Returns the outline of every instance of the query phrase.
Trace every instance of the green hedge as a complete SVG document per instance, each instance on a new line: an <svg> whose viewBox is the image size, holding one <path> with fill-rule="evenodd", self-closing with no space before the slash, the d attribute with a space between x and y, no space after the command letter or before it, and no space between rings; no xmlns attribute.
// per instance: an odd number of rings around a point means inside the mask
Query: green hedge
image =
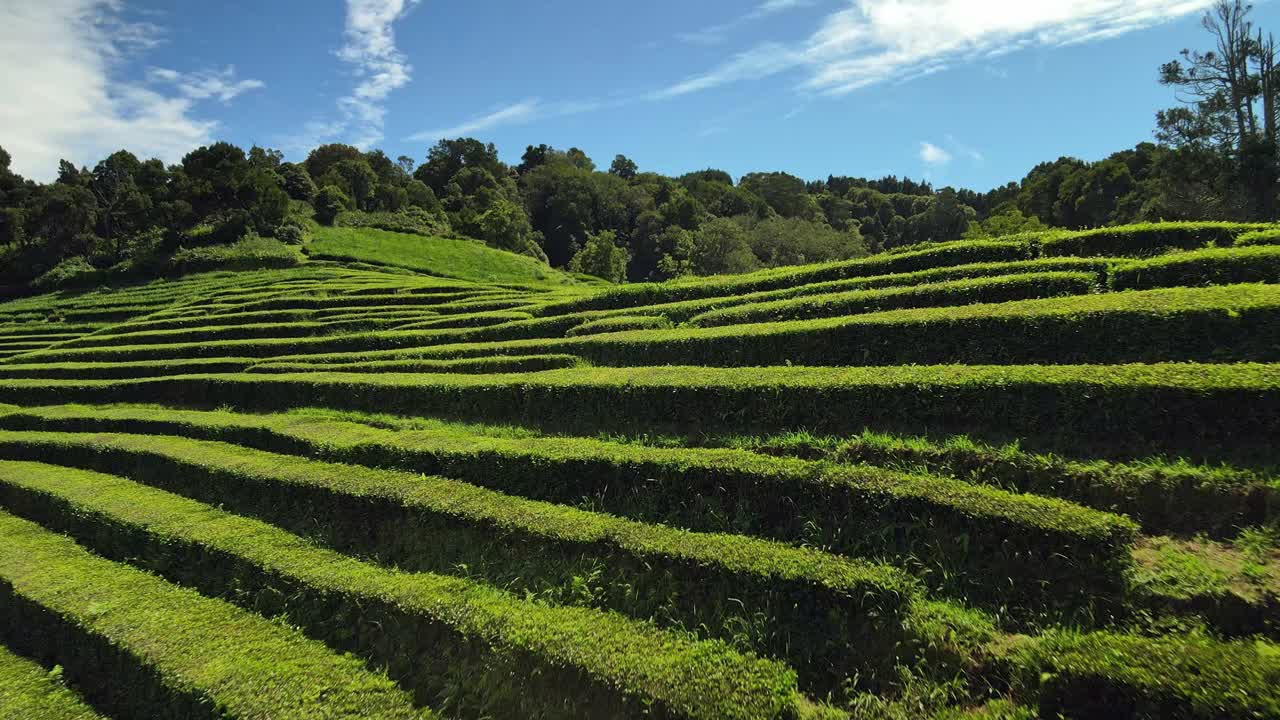
<svg viewBox="0 0 1280 720"><path fill-rule="evenodd" d="M1280 648L1260 642L1222 642L1198 635L1157 638L1101 632L1085 634L1054 631L1035 638L1026 638L996 650L1016 697L1039 707L1040 717L1103 718L1163 718L1183 720L1219 720L1227 718L1270 718L1280 716Z"/></svg>
<svg viewBox="0 0 1280 720"><path fill-rule="evenodd" d="M144 572L96 557L71 541L15 516L0 513L0 627L9 646L46 665L61 664L67 677L103 712L121 717L244 718L429 718L431 713L413 708L408 695L386 678L367 671L359 660L336 654L296 631L221 602L170 584Z"/></svg>
<svg viewBox="0 0 1280 720"><path fill-rule="evenodd" d="M1043 239L1038 243L1043 256L1148 256L1172 249L1194 250L1214 245L1225 247L1231 245L1239 234L1274 227L1269 225L1222 222L1167 222L1108 227L1069 233Z"/></svg>
<svg viewBox="0 0 1280 720"><path fill-rule="evenodd" d="M120 474L267 520L284 528L318 537L337 549L368 554L407 570L450 573L460 568L499 587L542 594L560 601L608 608L722 636L739 637L747 619L761 626L749 640L762 651L786 657L816 683L832 685L858 671L871 677L890 671L901 634L900 611L916 588L907 574L887 566L741 536L691 533L561 506L515 498L453 480L319 462L219 443L171 437L0 432L0 453L11 459L38 460L56 456L62 464Z"/></svg>
<svg viewBox="0 0 1280 720"><path fill-rule="evenodd" d="M859 314L892 309L964 305L979 303L1000 303L1020 300L1087 294L1097 289L1099 282L1098 274L1070 272L1056 272L977 278L894 288L853 291L742 305L698 315L689 320L691 325L704 327L807 319Z"/></svg>
<svg viewBox="0 0 1280 720"><path fill-rule="evenodd" d="M212 245L178 249L166 263L165 271L175 275L182 275L220 270L238 271L288 268L298 265L303 259L298 249L276 240L265 238L247 238L228 245Z"/></svg>
<svg viewBox="0 0 1280 720"><path fill-rule="evenodd" d="M105 720L62 682L60 671L53 671L19 656L0 645L0 716L16 720L27 718L42 720Z"/></svg>
<svg viewBox="0 0 1280 720"><path fill-rule="evenodd" d="M404 360L376 361L346 364L341 363L321 364L271 362L251 365L243 368L245 372L256 373L343 372L368 373L471 373L475 374L494 373L529 373L576 367L583 364L581 359L572 355L550 355L502 356L487 358L468 358L452 360ZM4 376L5 365L0 365L0 377ZM178 374L171 372L155 374Z"/></svg>
<svg viewBox="0 0 1280 720"><path fill-rule="evenodd" d="M96 379L126 379L197 373L236 373L246 371L259 361L252 358L197 358L191 359L122 362L116 363L75 362L30 364L12 362L0 365L0 378Z"/></svg>
<svg viewBox="0 0 1280 720"><path fill-rule="evenodd" d="M1029 453L1015 446L997 447L960 438L941 443L922 438L902 438L867 432L818 454L830 460L894 467L919 468L976 483L988 484L1014 491L1066 498L1100 510L1126 514L1138 521L1147 533L1211 534L1217 537L1231 537L1241 528L1267 524L1280 518L1280 489L1261 473L1218 466L1195 465L1185 462L1111 462L1103 460L1082 461L1051 454ZM803 452L804 448L792 448L791 452Z"/></svg>
<svg viewBox="0 0 1280 720"><path fill-rule="evenodd" d="M0 499L20 513L80 539L108 558L126 558L173 580L268 614L280 614L339 649L365 656L417 696L448 713L468 717L590 717L767 718L789 716L798 700L794 673L779 664L741 655L717 642L696 642L613 614L527 602L462 578L398 572L322 549L264 522L220 512L210 506L112 476L32 463L0 462Z"/></svg>
<svg viewBox="0 0 1280 720"><path fill-rule="evenodd" d="M419 321L409 322L400 321L396 329L401 330L415 330L445 328L469 328L494 326L512 322L532 320L533 316L527 312L507 311L489 311L454 315Z"/></svg>
<svg viewBox="0 0 1280 720"><path fill-rule="evenodd" d="M766 367L738 368L675 367L570 369L529 375L363 375L335 373L295 375L200 375L129 380L0 379L0 401L29 406L68 403L161 402L192 407L267 410L318 407L524 425L592 435L602 432L702 434L767 433L804 429L818 433L858 433L868 428L905 434L968 434L986 441L1021 440L1029 450L1065 448L1084 455L1137 457L1164 454L1192 459L1254 458L1264 463L1278 462L1273 430L1280 425L1280 366L1257 364L1170 364L1150 365L1062 366L920 366L845 368Z"/></svg>
<svg viewBox="0 0 1280 720"><path fill-rule="evenodd" d="M1260 230L1243 234L1237 237L1235 245L1240 246L1275 245L1280 244L1280 228L1272 228L1274 229Z"/></svg>
<svg viewBox="0 0 1280 720"><path fill-rule="evenodd" d="M833 469L817 463L772 458L737 450L651 448L578 438L494 438L456 432L387 430L321 417L176 411L160 408L84 408L72 406L14 411L0 416L0 428L179 435L241 444L268 450L375 467L394 467L455 478L507 493L549 502L578 503L587 498L593 508L642 520L707 531L745 533L828 548L844 554L914 558L931 584L982 601L1077 607L1101 600L1097 597L1113 591L1127 561L1130 522L1062 503L1012 495L940 478L896 473L865 467ZM949 541L960 536L969 537L967 549ZM999 588L992 593L991 578L1000 578ZM914 527L912 533L891 529Z"/></svg>
<svg viewBox="0 0 1280 720"><path fill-rule="evenodd" d="M1112 287L1119 290L1177 286L1223 285L1238 283L1280 283L1280 246L1258 246L1253 247L1217 248L1180 253L1173 253L1116 267L1111 276Z"/></svg>
<svg viewBox="0 0 1280 720"><path fill-rule="evenodd" d="M606 336L485 343L450 342L440 337L427 341L439 344L394 351L312 357L305 361L351 361L372 359L445 358L507 354L572 353L599 365L705 365L726 367L782 365L841 366L926 364L1107 363L1185 361L1226 362L1280 360L1280 285L1239 285L1202 288L1174 288L953 307L906 309L854 316L748 325L618 333ZM75 358L75 351L52 350L31 355L31 360ZM383 344L372 335L348 342L348 346ZM128 352L170 355L174 352L140 348ZM241 347L228 347L227 353L244 353Z"/></svg>
<svg viewBox="0 0 1280 720"><path fill-rule="evenodd" d="M673 326L671 320L665 317L649 316L624 316L611 317L588 321L569 329L565 335L570 337L636 330L669 329Z"/></svg>
<svg viewBox="0 0 1280 720"><path fill-rule="evenodd" d="M774 269L743 275L660 283L645 283L624 285L581 298L544 305L539 314L550 315L593 310L648 306L663 303L784 288L811 283L850 278L909 272L939 267L986 262L1018 261L1031 258L1029 245L1020 242L964 241L939 246L918 252L879 256L827 264Z"/></svg>
<svg viewBox="0 0 1280 720"><path fill-rule="evenodd" d="M219 325L216 318L210 318L210 324L176 329L128 332L111 335L91 335L60 344L59 348L84 348L173 343L178 342L210 342L226 340L270 338L296 338L390 330L404 324L404 320L370 319L324 322L247 323L225 325Z"/></svg>
<svg viewBox="0 0 1280 720"><path fill-rule="evenodd" d="M1012 262L979 263L920 271L804 284L772 290L645 306L644 313L661 315L679 323L705 312L752 303L791 299L799 297L857 290L868 290L919 285L965 279L1042 272L1083 272L1104 276L1115 259L1104 258L1080 258L1069 257ZM612 310L594 311L599 316L605 317L636 312L632 307ZM538 314L547 314L540 309Z"/></svg>
<svg viewBox="0 0 1280 720"><path fill-rule="evenodd" d="M347 362L417 358L439 359L514 354L575 354L599 365L674 364L729 366L804 365L882 365L948 363L1109 363L1183 361L1272 361L1280 358L1280 285L1241 285L1201 288L1176 288L952 307L907 309L855 316L728 327L638 331L564 339L548 339L582 322L574 315L515 322L486 328L425 331L389 331L330 337L270 339L46 350L28 355L29 362L114 361L188 357L270 357L289 362ZM306 357L333 353L360 353L352 356ZM518 338L533 338L522 342L500 342Z"/></svg>

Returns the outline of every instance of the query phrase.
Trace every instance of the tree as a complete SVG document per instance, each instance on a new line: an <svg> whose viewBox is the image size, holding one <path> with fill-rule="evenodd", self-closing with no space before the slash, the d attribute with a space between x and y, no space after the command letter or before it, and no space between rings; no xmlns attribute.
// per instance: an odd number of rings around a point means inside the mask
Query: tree
<svg viewBox="0 0 1280 720"><path fill-rule="evenodd" d="M115 261L121 260L123 247L120 242L123 236L140 230L145 222L145 215L151 205L150 201L138 188L135 177L143 168L136 157L127 151L121 150L109 156L97 164L93 170L91 188L97 201L100 235L112 245L112 251Z"/></svg>
<svg viewBox="0 0 1280 720"><path fill-rule="evenodd" d="M347 158L334 163L322 177L319 184L335 186L342 190L352 203L354 209L371 210L371 202L378 188L378 177L365 158L361 156L356 158Z"/></svg>
<svg viewBox="0 0 1280 720"><path fill-rule="evenodd" d="M503 199L496 202L477 218L475 224L478 229L478 238L492 247L530 256L546 262L546 255L539 246L527 215L523 208L508 200Z"/></svg>
<svg viewBox="0 0 1280 720"><path fill-rule="evenodd" d="M303 167L293 163L282 163L276 171L280 177L285 191L291 199L310 203L316 195L317 187L310 175Z"/></svg>
<svg viewBox="0 0 1280 720"><path fill-rule="evenodd" d="M325 185L318 193L315 199L316 221L324 225L333 225L337 215L349 208L350 200L341 189L331 185Z"/></svg>
<svg viewBox="0 0 1280 720"><path fill-rule="evenodd" d="M414 173L414 177L422 181L436 193L437 197L444 197L447 186L463 168L472 167L486 171L495 178L507 176L507 167L499 160L496 147L492 144L487 145L471 138L460 138L453 140L442 140L430 149L426 160Z"/></svg>
<svg viewBox="0 0 1280 720"><path fill-rule="evenodd" d="M587 274L602 278L614 283L622 282L625 278L628 259L626 250L616 245L616 233L610 231L588 235L586 244L573 258L569 265L569 271Z"/></svg>
<svg viewBox="0 0 1280 720"><path fill-rule="evenodd" d="M630 180L634 178L638 171L638 167L635 162L621 154L615 155L615 157L609 169L609 173L625 180Z"/></svg>
<svg viewBox="0 0 1280 720"><path fill-rule="evenodd" d="M694 236L689 258L690 267L698 275L732 274L747 272L758 268L758 264L749 244L746 233L742 226L727 218L713 218L701 226Z"/></svg>
<svg viewBox="0 0 1280 720"><path fill-rule="evenodd" d="M357 161L364 160L364 156L359 149L349 145L341 144L325 144L316 148L309 153L303 164L310 175L317 185L323 185L321 179L326 176L333 167L344 160Z"/></svg>
<svg viewBox="0 0 1280 720"><path fill-rule="evenodd" d="M816 204L809 194L803 179L782 172L752 173L745 175L739 183L740 187L764 199L773 210L784 217L800 217L813 220L817 213Z"/></svg>

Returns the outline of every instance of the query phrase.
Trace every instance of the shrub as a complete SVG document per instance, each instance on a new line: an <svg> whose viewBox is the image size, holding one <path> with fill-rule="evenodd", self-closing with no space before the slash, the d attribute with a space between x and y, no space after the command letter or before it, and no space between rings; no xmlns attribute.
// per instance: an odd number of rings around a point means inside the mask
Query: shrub
<svg viewBox="0 0 1280 720"><path fill-rule="evenodd" d="M239 271L291 267L302 261L298 251L277 240L252 236L230 245L209 246L190 248L181 248L170 258L168 271L177 275L218 270L235 270Z"/></svg>
<svg viewBox="0 0 1280 720"><path fill-rule="evenodd" d="M1149 256L1173 249L1193 250L1213 245L1230 246L1243 233L1268 227L1264 225L1220 222L1172 222L1129 225L1061 234L1041 240L1041 252L1046 256L1072 255L1077 256Z"/></svg>
<svg viewBox="0 0 1280 720"><path fill-rule="evenodd" d="M616 244L616 234L612 231L605 231L589 236L586 246L574 255L568 266L570 272L586 274L604 279L614 283L620 283L625 279L628 254L626 250Z"/></svg>
<svg viewBox="0 0 1280 720"><path fill-rule="evenodd" d="M410 207L398 212L368 212L352 210L340 213L332 224L338 227L368 228L433 237L449 237L453 234L446 216L442 213L434 213L415 207Z"/></svg>
<svg viewBox="0 0 1280 720"><path fill-rule="evenodd" d="M664 317L646 316L617 316L585 322L570 329L565 333L568 337L616 332L631 330L665 329L673 327L671 321Z"/></svg>
<svg viewBox="0 0 1280 720"><path fill-rule="evenodd" d="M102 277L102 272L95 268L83 256L76 256L64 260L47 272L32 281L32 287L45 291L75 287L85 287L99 282Z"/></svg>
<svg viewBox="0 0 1280 720"><path fill-rule="evenodd" d="M1237 237L1235 244L1239 246L1270 245L1275 245L1280 244L1280 227L1273 227L1271 228L1244 233Z"/></svg>
<svg viewBox="0 0 1280 720"><path fill-rule="evenodd" d="M1112 287L1117 290L1180 286L1225 285L1239 283L1280 283L1280 247L1261 245L1208 249L1196 251L1172 253L1147 260L1120 265L1113 269L1111 279Z"/></svg>
<svg viewBox="0 0 1280 720"><path fill-rule="evenodd" d="M315 199L316 219L321 225L333 225L338 215L351 207L351 201L343 191L334 185L326 185L317 194Z"/></svg>

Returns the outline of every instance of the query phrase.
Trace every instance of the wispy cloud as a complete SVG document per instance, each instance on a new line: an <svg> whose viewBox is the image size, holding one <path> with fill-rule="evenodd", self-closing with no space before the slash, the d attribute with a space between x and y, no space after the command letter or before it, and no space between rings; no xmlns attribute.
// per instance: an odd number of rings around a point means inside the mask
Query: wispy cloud
<svg viewBox="0 0 1280 720"><path fill-rule="evenodd" d="M431 141L461 137L485 131L502 125L526 122L538 117L542 108L541 102L536 99L529 99L500 108L485 115L470 119L453 126L418 132L407 139L414 141Z"/></svg>
<svg viewBox="0 0 1280 720"><path fill-rule="evenodd" d="M148 70L147 76L152 82L172 84L184 96L197 100L215 98L225 103L248 91L266 87L262 81L254 79L236 81L234 66L228 66L222 70L206 70L193 73L182 73L171 69L154 67Z"/></svg>
<svg viewBox="0 0 1280 720"><path fill-rule="evenodd" d="M698 30L679 33L675 36L682 41L698 44L710 45L721 44L727 40L731 31L747 23L787 11L813 5L818 0L765 0L748 13L726 22L708 26Z"/></svg>
<svg viewBox="0 0 1280 720"><path fill-rule="evenodd" d="M338 116L314 118L305 123L302 130L279 141L287 149L305 152L324 142L343 141L362 149L368 149L383 139L386 115L386 102L394 91L408 85L412 78L413 69L406 56L397 46L395 38L395 24L406 17L421 0L347 0L343 44L336 52L337 57L351 68L357 82L350 92L337 100Z"/></svg>
<svg viewBox="0 0 1280 720"><path fill-rule="evenodd" d="M828 15L807 39L795 45L769 43L734 55L719 66L671 85L658 95L672 97L735 82L758 79L797 69L808 75L799 84L802 90L836 96L872 85L931 74L961 62L992 58L1031 46L1061 46L1114 37L1203 10L1214 0L1076 0L1072 2L1027 2L1023 0L850 0L846 7Z"/></svg>
<svg viewBox="0 0 1280 720"><path fill-rule="evenodd" d="M21 70L0 72L0 117L1 141L13 157L14 170L26 176L46 181L55 175L61 157L86 165L123 146L140 155L176 161L195 146L209 142L218 123L199 116L195 107L200 100L227 95L234 84L247 89L228 75L225 88L193 84L189 93L180 86L168 93L157 90L156 83L124 82L119 77L120 64L164 42L163 29L151 23L129 19L122 0L43 0L39 2L0 2L0 67ZM177 74L172 80L154 79L161 83L196 77Z"/></svg>
<svg viewBox="0 0 1280 720"><path fill-rule="evenodd" d="M385 116L385 103L391 92L408 84L411 78L412 68L406 57L396 46L393 26L420 0L347 0L345 42L337 56L353 66L360 81L351 94L340 99L339 106L348 122L353 135L351 143L365 149L382 139Z"/></svg>
<svg viewBox="0 0 1280 720"><path fill-rule="evenodd" d="M549 118L562 117L610 108L615 108L636 102L636 98L615 97L610 99L592 99L546 103L535 97L497 108L485 114L462 121L456 125L417 132L405 139L411 141L430 141L460 137L477 134L503 126L516 125Z"/></svg>
<svg viewBox="0 0 1280 720"><path fill-rule="evenodd" d="M921 142L919 152L920 159L924 164L934 167L943 166L949 164L953 158L950 152L929 142Z"/></svg>

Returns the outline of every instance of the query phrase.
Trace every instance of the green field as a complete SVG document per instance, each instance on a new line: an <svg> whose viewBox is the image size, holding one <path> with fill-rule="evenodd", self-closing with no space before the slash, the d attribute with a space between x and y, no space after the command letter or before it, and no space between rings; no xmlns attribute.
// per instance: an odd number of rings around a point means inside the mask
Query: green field
<svg viewBox="0 0 1280 720"><path fill-rule="evenodd" d="M601 285L477 243L350 228L321 228L297 267L194 274L130 286L32 296L0 304L0 718L814 718L1273 718L1280 709L1280 247L1252 241L1260 226L1182 222L927 245L853 260L659 284Z"/></svg>

